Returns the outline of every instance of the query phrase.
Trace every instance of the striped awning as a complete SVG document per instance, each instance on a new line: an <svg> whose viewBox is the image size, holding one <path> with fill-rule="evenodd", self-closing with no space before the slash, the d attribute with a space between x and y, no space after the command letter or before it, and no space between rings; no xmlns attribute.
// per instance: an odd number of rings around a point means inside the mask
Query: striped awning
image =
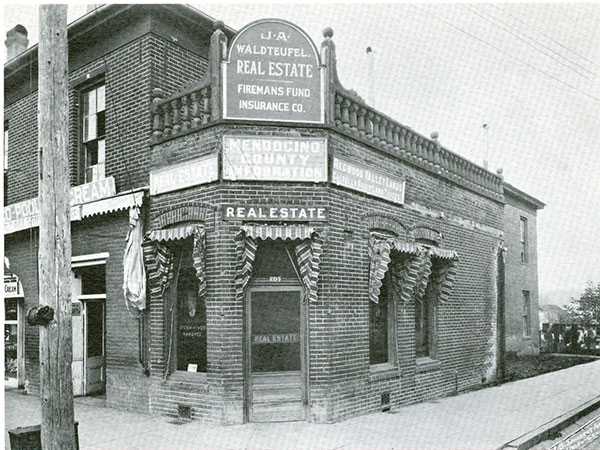
<svg viewBox="0 0 600 450"><path fill-rule="evenodd" d="M438 302L445 303L449 298L453 288L457 271L458 263L458 259L450 259L436 269L432 277L433 286L436 290Z"/></svg>
<svg viewBox="0 0 600 450"><path fill-rule="evenodd" d="M313 228L305 225L298 224L296 225L244 225L235 238L238 260L236 268L235 285L237 298L241 299L250 280L258 246L258 240L276 239L301 241L296 245L295 251L301 279L304 289L305 296L311 301L316 301L318 297L317 292L317 283L319 275L320 260L322 252L323 240Z"/></svg>
<svg viewBox="0 0 600 450"><path fill-rule="evenodd" d="M405 301L409 299L417 279L418 266L415 261L417 256L423 252L422 246L416 243L405 242L393 237L386 237L379 234L371 233L369 249L370 262L369 295L371 301L378 303L382 282L386 272L392 267L391 277L393 286ZM403 255L399 258L395 258L390 266L391 259L391 250L395 250Z"/></svg>
<svg viewBox="0 0 600 450"><path fill-rule="evenodd" d="M429 250L432 256L443 259L454 260L458 260L458 255L456 251L454 250L445 249L441 249L437 247L431 247Z"/></svg>
<svg viewBox="0 0 600 450"><path fill-rule="evenodd" d="M201 227L201 225L195 224L166 229L153 230L149 232L147 238L151 241L161 242L178 240L187 238L193 235L198 227Z"/></svg>
<svg viewBox="0 0 600 450"><path fill-rule="evenodd" d="M196 276L199 282L199 298L203 299L206 294L206 240L204 227L200 224L192 224L183 226L166 229L153 230L148 233L143 245L144 249L144 257L147 268L149 284L151 295L162 296L164 292L173 279L173 257L172 253L164 243L166 242L183 239L193 236L194 238L192 253L193 266L196 272Z"/></svg>
<svg viewBox="0 0 600 450"><path fill-rule="evenodd" d="M265 240L269 239L274 240L278 239L287 240L294 240L298 239L302 240L306 239L310 239L315 229L312 227L301 224L291 225L265 225L253 224L251 225L243 225L241 228L248 237Z"/></svg>

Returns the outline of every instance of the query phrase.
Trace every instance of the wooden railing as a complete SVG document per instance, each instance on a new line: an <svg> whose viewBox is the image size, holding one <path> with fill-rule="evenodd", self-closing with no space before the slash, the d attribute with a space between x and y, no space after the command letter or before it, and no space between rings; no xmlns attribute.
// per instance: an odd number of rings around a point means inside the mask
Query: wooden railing
<svg viewBox="0 0 600 450"><path fill-rule="evenodd" d="M161 89L156 88L153 92L152 109L152 140L157 141L168 137L177 135L192 129L195 129L209 122L211 118L211 86L196 85L167 98L163 98L164 95Z"/></svg>
<svg viewBox="0 0 600 450"><path fill-rule="evenodd" d="M445 149L435 140L426 138L418 133L370 107L350 93L338 88L335 93L334 126L387 151L403 159L411 162L469 186L483 188L490 193L501 195L502 191L502 178L480 167L460 156Z"/></svg>

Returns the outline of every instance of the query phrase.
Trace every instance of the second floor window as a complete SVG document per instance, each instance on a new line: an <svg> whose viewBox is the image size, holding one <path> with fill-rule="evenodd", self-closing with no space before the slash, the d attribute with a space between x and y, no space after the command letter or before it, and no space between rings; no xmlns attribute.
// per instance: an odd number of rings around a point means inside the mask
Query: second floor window
<svg viewBox="0 0 600 450"><path fill-rule="evenodd" d="M105 85L97 85L90 89L82 92L82 108L81 112L82 120L82 134L81 138L82 146L82 150L81 159L83 176L82 182L87 183L105 178Z"/></svg>
<svg viewBox="0 0 600 450"><path fill-rule="evenodd" d="M520 254L522 263L528 263L528 228L527 219L521 216L520 221Z"/></svg>

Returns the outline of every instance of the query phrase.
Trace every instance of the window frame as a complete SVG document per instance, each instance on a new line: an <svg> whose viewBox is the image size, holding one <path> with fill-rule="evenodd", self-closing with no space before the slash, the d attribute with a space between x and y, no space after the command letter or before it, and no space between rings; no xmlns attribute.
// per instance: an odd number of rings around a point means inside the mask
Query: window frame
<svg viewBox="0 0 600 450"><path fill-rule="evenodd" d="M106 151L107 129L107 112L106 103L107 85L102 75L94 80L78 88L78 126L77 133L78 145L77 184L84 184L100 180L106 178ZM104 108L100 111L104 113L104 132L100 137L98 134L98 122L96 118L96 137L87 141L84 139L85 125L84 126L86 117L85 112L85 100L87 95L92 91L96 91L96 109L98 101L97 90L104 86ZM87 165L88 149L87 145L91 143L96 143L96 149L97 157L99 160L100 145L101 140L103 143L103 162L98 162L94 165ZM92 176L88 179L87 172L89 167L98 166L102 164L102 173L97 179ZM96 117L99 111L95 111Z"/></svg>
<svg viewBox="0 0 600 450"><path fill-rule="evenodd" d="M532 337L531 334L532 327L531 320L531 294L529 290L522 290L523 308L522 313L523 339L529 339Z"/></svg>
<svg viewBox="0 0 600 450"><path fill-rule="evenodd" d="M520 260L522 264L529 264L529 242L528 225L528 221L526 217L520 216L519 229L520 253Z"/></svg>
<svg viewBox="0 0 600 450"><path fill-rule="evenodd" d="M179 326L179 314L178 279L181 267L180 260L182 252L188 252L193 255L193 243L192 237L171 243L170 248L173 253L174 261L174 278L170 285L165 293L168 299L169 304L174 306L172 312L167 304L165 305L164 314L165 323L164 332L165 364L170 377L191 377L203 379L207 377L209 361L208 360L208 321L206 303L206 299L200 299L204 304L204 327L206 346L205 350L206 368L204 371L189 372L185 370L178 369L178 344L179 338L178 334ZM171 348L170 359L168 359L169 349L169 344Z"/></svg>
<svg viewBox="0 0 600 450"><path fill-rule="evenodd" d="M386 362L371 363L371 339L372 333L371 310L374 306L373 302L369 299L369 311L368 315L369 325L369 361L370 369L376 371L386 369L392 367L397 367L398 363L397 338L397 295L392 285L391 279L387 271L381 284L386 283L387 305L387 349L388 357ZM380 300L382 294L380 291Z"/></svg>

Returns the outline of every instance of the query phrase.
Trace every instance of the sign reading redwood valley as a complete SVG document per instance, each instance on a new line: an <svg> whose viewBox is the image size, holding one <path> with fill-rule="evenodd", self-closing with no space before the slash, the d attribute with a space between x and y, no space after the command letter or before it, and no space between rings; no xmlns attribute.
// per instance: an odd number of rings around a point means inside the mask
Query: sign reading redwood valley
<svg viewBox="0 0 600 450"><path fill-rule="evenodd" d="M322 73L316 48L306 33L291 23L281 20L267 19L250 24L239 32L230 45L228 57L228 62L223 63L224 88L223 99L224 117L230 119L317 123L324 123L324 111Z"/></svg>

